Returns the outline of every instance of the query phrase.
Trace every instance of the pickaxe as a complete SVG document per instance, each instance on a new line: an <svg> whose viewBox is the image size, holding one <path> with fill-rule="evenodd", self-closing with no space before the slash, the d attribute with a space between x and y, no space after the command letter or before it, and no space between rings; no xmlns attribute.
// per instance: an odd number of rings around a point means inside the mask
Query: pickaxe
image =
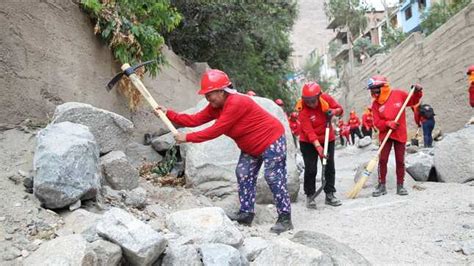
<svg viewBox="0 0 474 266"><path fill-rule="evenodd" d="M134 85L151 106L155 111L156 109L158 115L168 128L176 136L178 132L171 122L167 117L161 110L157 110L158 104L157 103L146 88L139 78L135 73L135 70L145 65L156 62L156 60L149 61L143 62L132 67L127 63L126 63L121 66L122 72L118 73L107 85L107 91L111 91L114 86L122 77L124 75L128 76Z"/></svg>

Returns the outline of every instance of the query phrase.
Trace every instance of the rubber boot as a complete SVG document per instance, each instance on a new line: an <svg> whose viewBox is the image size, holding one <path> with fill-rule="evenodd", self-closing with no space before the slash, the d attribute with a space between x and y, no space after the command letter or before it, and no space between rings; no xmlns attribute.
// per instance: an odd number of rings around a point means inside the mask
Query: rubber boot
<svg viewBox="0 0 474 266"><path fill-rule="evenodd" d="M316 204L315 199L312 199L311 201L311 196L307 196L306 199L306 208L311 209L317 209L317 205Z"/></svg>
<svg viewBox="0 0 474 266"><path fill-rule="evenodd" d="M255 214L253 213L243 212L239 211L239 212L233 215L229 215L230 220L235 221L236 221L240 224L250 226L254 218Z"/></svg>
<svg viewBox="0 0 474 266"><path fill-rule="evenodd" d="M408 194L407 190L403 187L403 184L397 184L397 194L403 196L408 195Z"/></svg>
<svg viewBox="0 0 474 266"><path fill-rule="evenodd" d="M375 190L372 194L373 197L379 197L379 196L387 194L386 188L385 184L379 183Z"/></svg>
<svg viewBox="0 0 474 266"><path fill-rule="evenodd" d="M332 206L338 206L342 205L342 202L338 199L335 196L333 192L329 192L331 193L326 193L325 204Z"/></svg>
<svg viewBox="0 0 474 266"><path fill-rule="evenodd" d="M293 226L291 220L291 214L285 213L281 213L283 214L280 214L277 221L275 225L271 227L270 231L274 233L279 234L286 231L293 229Z"/></svg>

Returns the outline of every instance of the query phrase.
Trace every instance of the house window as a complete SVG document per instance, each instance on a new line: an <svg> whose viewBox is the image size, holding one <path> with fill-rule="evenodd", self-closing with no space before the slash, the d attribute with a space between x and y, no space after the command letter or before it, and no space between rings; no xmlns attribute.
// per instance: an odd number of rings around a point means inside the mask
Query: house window
<svg viewBox="0 0 474 266"><path fill-rule="evenodd" d="M418 0L418 6L420 10L421 10L425 9L426 5L426 0Z"/></svg>
<svg viewBox="0 0 474 266"><path fill-rule="evenodd" d="M409 20L412 16L412 11L411 6L409 7L404 11L405 13L405 20Z"/></svg>

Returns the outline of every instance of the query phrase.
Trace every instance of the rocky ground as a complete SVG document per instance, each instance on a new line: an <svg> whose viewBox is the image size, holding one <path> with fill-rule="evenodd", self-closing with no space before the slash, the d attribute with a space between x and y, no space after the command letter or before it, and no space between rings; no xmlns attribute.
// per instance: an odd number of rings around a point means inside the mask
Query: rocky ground
<svg viewBox="0 0 474 266"><path fill-rule="evenodd" d="M343 205L337 208L324 205L323 196L318 197L318 210L307 210L304 206L304 196L301 188L299 196L300 200L292 205L295 230L278 236L268 233L274 218L274 206L258 206L260 214L254 227L238 227L245 237L260 236L266 239L291 238L299 231L304 230L322 233L354 249L373 264L474 264L474 254L466 255L462 253L473 249L472 242L474 238L474 186L465 184L424 182L426 183L406 182L411 195L403 197L396 195L394 189L390 189L388 194L379 198L371 198L371 188L363 190L358 198L353 200L347 199L344 194L352 188L355 171L359 164L369 160L376 152L372 146L362 149L349 147L336 150L336 163L338 196L343 200ZM32 174L32 161L35 142L35 130L24 127L0 132L0 147L3 152L0 155L0 264L19 264L40 246L69 227L64 217L68 210L55 212L41 208L39 202L33 195L26 192L23 183L24 179ZM178 210L216 205L229 205L233 202L221 202L217 199L209 199L197 194L190 189L163 187L156 187L143 180L139 185L148 191L147 207L143 209L129 208L129 212L157 229L163 227L165 215ZM94 212L101 212L100 205L93 202L85 202L82 207Z"/></svg>

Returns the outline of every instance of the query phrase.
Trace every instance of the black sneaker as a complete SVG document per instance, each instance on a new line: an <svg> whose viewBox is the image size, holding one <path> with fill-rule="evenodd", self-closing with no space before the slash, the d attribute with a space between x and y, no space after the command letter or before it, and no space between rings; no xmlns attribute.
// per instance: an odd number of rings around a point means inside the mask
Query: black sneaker
<svg viewBox="0 0 474 266"><path fill-rule="evenodd" d="M306 208L311 209L317 209L317 206L314 198L312 199L311 200L312 196L307 196L306 201Z"/></svg>
<svg viewBox="0 0 474 266"><path fill-rule="evenodd" d="M338 206L342 205L342 202L338 199L335 196L333 192L331 192L326 194L325 203L326 204L332 206Z"/></svg>
<svg viewBox="0 0 474 266"><path fill-rule="evenodd" d="M293 226L291 220L291 214L285 213L281 213L283 214L280 214L277 221L275 225L271 227L270 231L274 233L279 234L286 231L293 229Z"/></svg>
<svg viewBox="0 0 474 266"><path fill-rule="evenodd" d="M385 184L379 183L375 190L372 194L373 197L379 197L379 196L387 194L386 188Z"/></svg>
<svg viewBox="0 0 474 266"><path fill-rule="evenodd" d="M403 187L403 184L397 184L397 194L403 196L408 195L408 194L407 190Z"/></svg>
<svg viewBox="0 0 474 266"><path fill-rule="evenodd" d="M255 214L253 213L243 212L239 211L238 213L231 215L229 215L230 220L235 221L236 221L240 224L251 226L251 224L254 218Z"/></svg>

